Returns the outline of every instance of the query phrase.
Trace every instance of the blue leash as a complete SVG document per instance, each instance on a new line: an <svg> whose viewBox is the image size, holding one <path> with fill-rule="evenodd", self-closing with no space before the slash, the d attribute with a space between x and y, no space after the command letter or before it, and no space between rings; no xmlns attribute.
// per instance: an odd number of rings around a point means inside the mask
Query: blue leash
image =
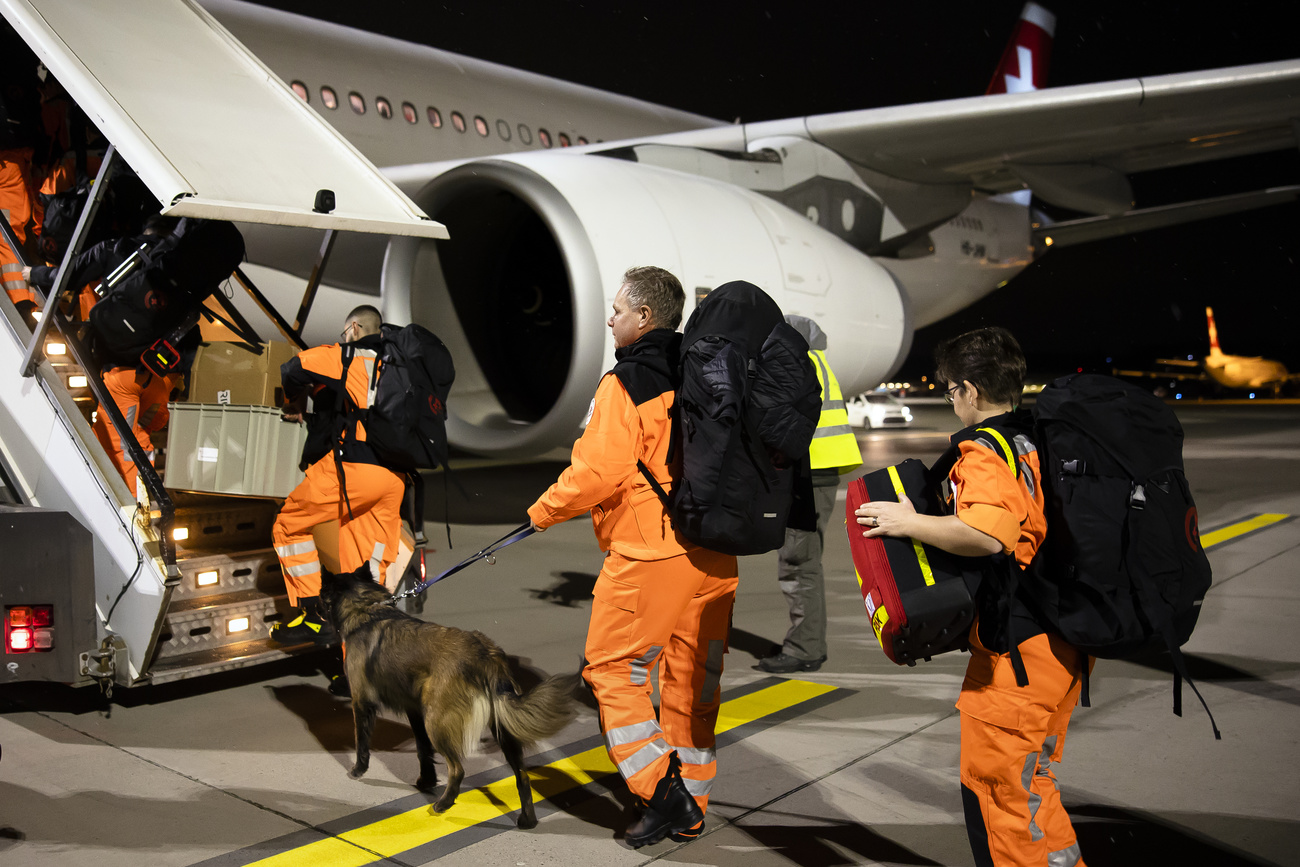
<svg viewBox="0 0 1300 867"><path fill-rule="evenodd" d="M480 559L487 559L490 565L495 563L495 555L499 550L536 532L533 528L531 522L525 522L505 536L457 564L434 577L426 580L417 586L391 598L390 605L400 600L421 594L430 586L463 569Z"/></svg>

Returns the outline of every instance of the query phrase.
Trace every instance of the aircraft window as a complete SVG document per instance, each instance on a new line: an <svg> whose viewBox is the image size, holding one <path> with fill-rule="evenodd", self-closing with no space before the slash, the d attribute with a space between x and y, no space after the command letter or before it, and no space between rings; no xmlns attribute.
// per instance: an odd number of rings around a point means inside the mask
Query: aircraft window
<svg viewBox="0 0 1300 867"><path fill-rule="evenodd" d="M291 88L297 96L305 102L309 102L309 93L307 87L303 82L294 80L291 84Z"/></svg>
<svg viewBox="0 0 1300 867"><path fill-rule="evenodd" d="M443 123L441 114L437 108L430 106L427 109L427 117L430 125L436 128L441 128Z"/></svg>
<svg viewBox="0 0 1300 867"><path fill-rule="evenodd" d="M403 117L409 124L416 124L418 121L418 115L414 106L408 102L404 102L402 105Z"/></svg>
<svg viewBox="0 0 1300 867"><path fill-rule="evenodd" d="M466 132L466 123L462 114L455 110L451 115L453 126L457 132L462 133Z"/></svg>
<svg viewBox="0 0 1300 867"><path fill-rule="evenodd" d="M571 144L570 140L567 134L563 133L558 133L558 139L561 147L568 148Z"/></svg>
<svg viewBox="0 0 1300 867"><path fill-rule="evenodd" d="M378 114L385 119L391 119L393 115L392 107L389 101L385 98L381 97L376 97L376 109Z"/></svg>
<svg viewBox="0 0 1300 867"><path fill-rule="evenodd" d="M323 105L327 108L332 110L337 109L338 105L337 95L333 89L327 86L322 86L320 92Z"/></svg>
<svg viewBox="0 0 1300 867"><path fill-rule="evenodd" d="M366 111L366 104L364 98L358 93L354 91L349 93L349 102L352 109L357 115L363 115Z"/></svg>
<svg viewBox="0 0 1300 867"><path fill-rule="evenodd" d="M476 116L474 119L475 130L482 136L486 136L489 134L489 130L487 122L482 116Z"/></svg>
<svg viewBox="0 0 1300 867"><path fill-rule="evenodd" d="M586 145L590 142L583 136L578 136L577 141L578 145Z"/></svg>
<svg viewBox="0 0 1300 867"><path fill-rule="evenodd" d="M550 133L545 128L539 128L538 133L539 142L546 148L550 148L552 144Z"/></svg>
<svg viewBox="0 0 1300 867"><path fill-rule="evenodd" d="M526 145L531 145L532 141L532 135L528 126L521 123L518 126L518 132L521 142Z"/></svg>
<svg viewBox="0 0 1300 867"><path fill-rule="evenodd" d="M499 119L496 125L497 131L502 140L509 141L512 134L510 126L506 121Z"/></svg>

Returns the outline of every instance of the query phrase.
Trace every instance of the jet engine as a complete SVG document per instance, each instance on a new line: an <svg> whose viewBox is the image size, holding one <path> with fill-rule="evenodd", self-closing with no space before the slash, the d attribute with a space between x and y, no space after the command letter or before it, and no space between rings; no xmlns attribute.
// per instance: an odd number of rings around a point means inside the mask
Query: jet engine
<svg viewBox="0 0 1300 867"><path fill-rule="evenodd" d="M830 359L846 394L873 386L897 368L911 343L908 299L889 272L842 241L776 201L736 185L617 158L566 152L538 152L461 164L408 191L423 211L450 228L450 241L393 238L385 255L381 287L386 320L421 322L443 338L457 361L457 379L448 401L450 443L476 454L503 457L534 455L570 444L581 428L599 377L615 363L607 320L623 273L629 267L651 264L667 268L680 278L687 295L685 317L708 290L730 280L745 279L767 290L785 312L813 317L828 335Z"/></svg>

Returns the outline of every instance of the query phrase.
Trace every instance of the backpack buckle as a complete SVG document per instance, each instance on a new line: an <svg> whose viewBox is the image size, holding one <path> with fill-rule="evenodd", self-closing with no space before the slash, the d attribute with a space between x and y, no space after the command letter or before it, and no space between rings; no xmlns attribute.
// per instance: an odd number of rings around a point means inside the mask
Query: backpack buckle
<svg viewBox="0 0 1300 867"><path fill-rule="evenodd" d="M1130 508L1141 510L1145 508L1146 501L1146 497L1143 485L1134 483L1130 495L1128 503Z"/></svg>
<svg viewBox="0 0 1300 867"><path fill-rule="evenodd" d="M1061 468L1062 474L1075 475L1084 475L1086 471L1086 462L1079 459L1064 461Z"/></svg>

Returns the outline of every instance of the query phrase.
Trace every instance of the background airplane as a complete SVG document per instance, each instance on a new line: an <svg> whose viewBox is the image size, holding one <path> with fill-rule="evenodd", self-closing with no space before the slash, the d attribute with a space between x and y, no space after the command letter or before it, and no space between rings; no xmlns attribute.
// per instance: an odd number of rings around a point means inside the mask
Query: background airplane
<svg viewBox="0 0 1300 867"><path fill-rule="evenodd" d="M1205 307L1209 348L1208 353L1199 360L1190 355L1185 358L1157 358L1155 364L1174 369L1161 371L1137 370L1115 370L1116 375L1175 382L1211 382L1225 388L1251 392L1268 389L1276 396L1289 381L1297 379L1297 375L1290 373L1283 362L1271 359L1225 354L1220 347L1213 309Z"/></svg>

